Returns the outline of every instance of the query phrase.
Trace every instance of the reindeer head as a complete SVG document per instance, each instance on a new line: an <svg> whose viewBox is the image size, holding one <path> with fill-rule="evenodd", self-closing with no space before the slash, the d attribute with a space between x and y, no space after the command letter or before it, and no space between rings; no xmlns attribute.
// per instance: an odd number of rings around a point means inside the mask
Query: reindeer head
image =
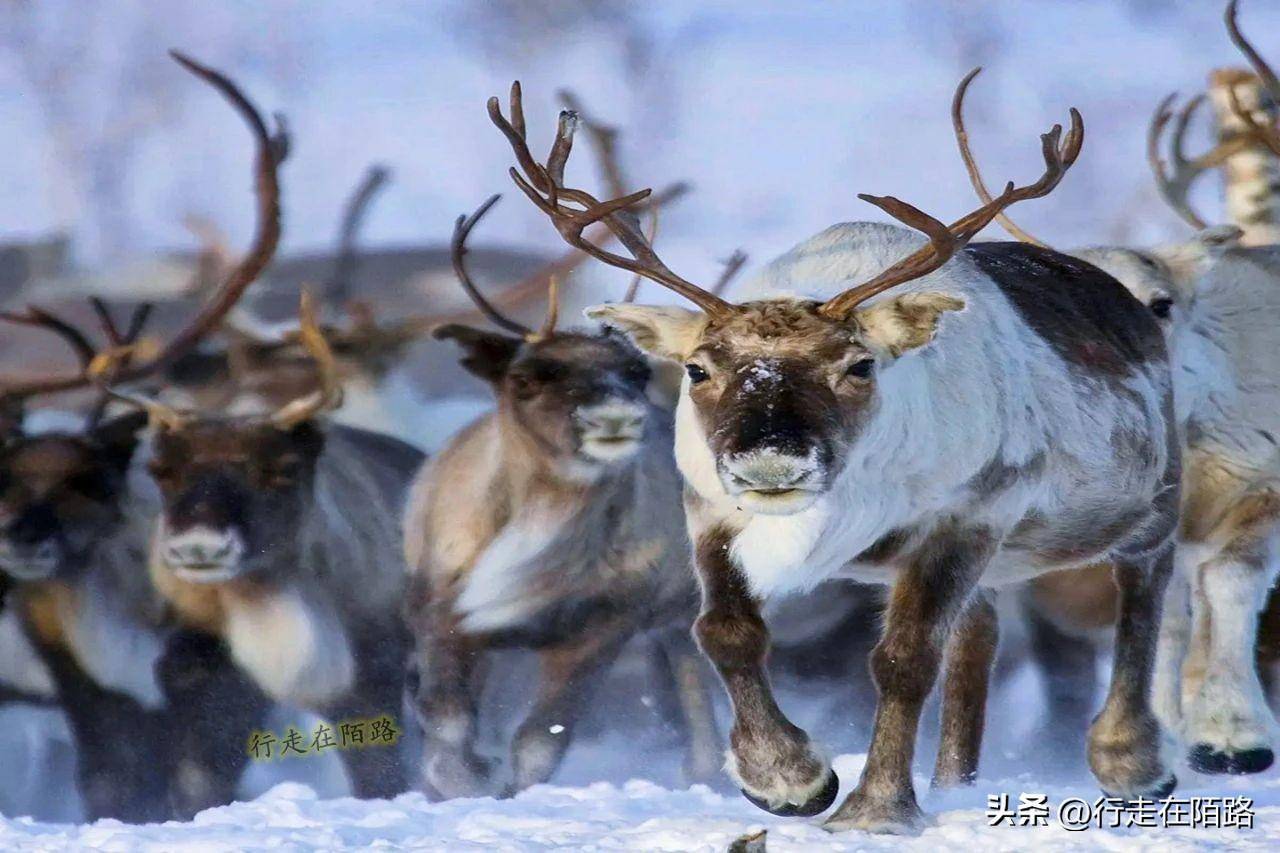
<svg viewBox="0 0 1280 853"><path fill-rule="evenodd" d="M223 582L250 572L262 574L281 564L297 563L299 535L311 508L317 463L324 446L324 435L316 417L342 403L332 353L317 326L312 300L304 294L300 335L319 366L321 388L265 416L196 416L176 411L152 400L129 398L147 408L155 433L151 473L161 492L162 510L156 545L158 557L183 581L211 583Z"/></svg>
<svg viewBox="0 0 1280 853"><path fill-rule="evenodd" d="M98 545L116 533L125 522L123 507L127 471L146 418L135 412L92 426L82 433L50 433L28 436L15 429L0 444L0 571L21 582L69 576L90 563Z"/></svg>
<svg viewBox="0 0 1280 853"><path fill-rule="evenodd" d="M645 395L652 371L640 352L625 339L613 333L591 334L557 331L557 286L552 278L547 319L536 332L501 314L477 289L467 269L465 242L474 226L499 198L494 195L469 217L458 217L452 244L454 265L460 282L482 313L508 333L498 333L456 323L441 325L432 332L436 338L455 340L464 350L463 367L493 387L504 422L528 438L537 451L573 468L590 470L631 459L639 449L644 438L651 407Z"/></svg>
<svg viewBox="0 0 1280 853"><path fill-rule="evenodd" d="M1078 113L1072 112L1073 128L1060 146L1060 126L1042 137L1046 171L1036 183L1018 189L1010 182L999 197L949 226L896 198L859 196L927 235L929 243L869 280L823 303L790 297L735 305L673 273L657 256L629 208L649 195L648 189L601 203L583 190L565 187L563 177L578 119L572 111L561 112L557 136L545 164L538 163L527 147L519 84L511 91L511 120L502 116L497 99L489 99L489 115L511 144L520 167L510 171L519 188L547 215L567 242L601 261L656 281L697 305L701 311L611 303L588 310L587 314L623 331L646 353L684 363L686 372L677 420L677 451L685 462L685 444L702 445L693 453L710 457L720 484L743 508L762 513L789 514L804 510L831 486L860 430L879 403L881 371L933 339L944 313L964 309L963 301L946 292L915 292L865 305L869 299L905 281L920 278L942 266L1003 209L1016 201L1047 195L1078 155L1083 133ZM602 220L630 255L617 255L583 238L584 227Z"/></svg>

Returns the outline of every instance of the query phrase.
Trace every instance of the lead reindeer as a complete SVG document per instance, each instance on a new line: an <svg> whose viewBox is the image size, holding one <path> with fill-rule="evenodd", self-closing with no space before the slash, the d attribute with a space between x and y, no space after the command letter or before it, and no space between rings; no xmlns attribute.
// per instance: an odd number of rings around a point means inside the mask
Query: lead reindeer
<svg viewBox="0 0 1280 853"><path fill-rule="evenodd" d="M679 479L671 453L670 417L646 398L652 372L643 355L619 335L557 330L554 287L547 321L537 332L503 317L479 294L466 270L463 245L472 227L497 199L496 195L469 218L459 218L454 243L456 269L466 292L503 333L454 324L436 329L437 337L458 342L468 370L492 384L497 410L469 426L418 474L407 518L405 548L413 579L408 611L417 641L417 703L426 739L423 784L436 797L475 796L496 790L488 766L476 753L478 705L486 657L497 647L535 648L541 663L537 698L512 740L510 793L549 779L559 765L592 689L630 639L645 631L655 631L672 668L689 750L686 771L691 781L704 781L717 773L718 754L712 709L688 630L697 609L689 546L679 508Z"/></svg>
<svg viewBox="0 0 1280 853"><path fill-rule="evenodd" d="M191 770L210 775L243 764L242 737L232 744L218 738L228 716L247 704L242 683L213 656L168 648L162 607L145 574L149 527L159 509L158 498L132 460L146 417L136 413L105 420L102 405L94 405L82 430L23 431L20 403L35 396L93 386L111 379L137 381L179 358L220 322L271 256L279 238L277 169L287 150L284 134L270 134L255 108L226 77L175 53L176 61L220 92L248 123L257 145L258 228L252 248L227 274L208 304L174 333L173 339L148 359L135 352L148 309L136 310L126 328L118 328L105 304L93 302L108 345L96 348L84 332L57 315L35 308L2 319L51 330L75 350L80 362L77 372L0 380L0 407L8 424L0 450L0 573L13 583L12 601L51 678L76 742L79 787L89 819L159 820L192 814L197 808L230 801L230 784L219 800L183 787ZM217 691L182 687L192 667L199 667ZM138 743L163 743L159 756Z"/></svg>
<svg viewBox="0 0 1280 853"><path fill-rule="evenodd" d="M988 672L996 640L995 614L983 589L1110 556L1122 591L1116 663L1106 706L1089 731L1090 763L1104 789L1119 796L1163 795L1175 782L1160 755L1160 730L1148 697L1163 588L1169 572L1178 499L1179 459L1167 358L1160 330L1145 309L1108 275L1063 255L1014 244L965 245L1002 208L1049 193L1076 157L1083 137L1078 113L1065 141L1059 127L1042 137L1046 172L1028 187L1007 186L997 199L948 226L895 198L862 196L920 232L867 222L833 226L776 260L760 275L759 287L804 293L730 304L668 270L644 239L628 211L646 192L604 202L562 183L577 121L563 112L550 156L540 165L528 150L517 88L507 123L493 98L489 110L516 152L512 177L567 241L609 264L637 272L686 297L701 310L614 304L587 313L626 332L644 351L687 365L676 417L675 446L704 601L694 633L723 679L735 711L727 769L750 800L779 815L814 815L834 802L839 782L822 754L776 705L765 669L768 635L761 602L838 575L891 584L883 637L870 657L879 699L870 749L860 782L825 824L831 830L912 831L922 824L910 773L921 708L944 662L942 737L933 779L941 787L973 780ZM582 228L604 221L631 256L610 253L583 240Z"/></svg>
<svg viewBox="0 0 1280 853"><path fill-rule="evenodd" d="M1192 768L1207 773L1257 773L1274 763L1275 722L1264 697L1255 666L1258 617L1276 576L1275 550L1280 541L1280 457L1275 449L1280 430L1280 373L1274 359L1280 320L1280 253L1273 247L1239 246L1239 228L1206 228L1191 240L1146 251L1114 246L1072 252L1112 274L1152 311L1168 341L1173 368L1174 394L1183 448L1182 504L1175 572L1166 607L1156 699L1161 719L1185 740ZM1053 680L1079 683L1069 636L1114 618L1113 601L1096 568L1039 581L1031 604L1054 629L1043 644L1041 659ZM1165 102L1152 125L1151 156L1162 193L1194 228L1205 224L1186 202L1189 183L1206 168L1223 162L1242 142L1228 139L1207 154L1190 160L1183 155L1182 138L1194 101L1176 122L1172 149L1175 171L1167 172L1159 158L1160 135L1170 116ZM989 197L968 146L961 117L963 84L952 107L961 152L979 197ZM1242 43L1233 3L1227 7L1228 30ZM1261 79L1276 80L1251 47L1245 52L1258 63ZM1280 145L1274 131L1254 124L1255 130ZM1035 239L1013 226L1012 231L1028 241Z"/></svg>

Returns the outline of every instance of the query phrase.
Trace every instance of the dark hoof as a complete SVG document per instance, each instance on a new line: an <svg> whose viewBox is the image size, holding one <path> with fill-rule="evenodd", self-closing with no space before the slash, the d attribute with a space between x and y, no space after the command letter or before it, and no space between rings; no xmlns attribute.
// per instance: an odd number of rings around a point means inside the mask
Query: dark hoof
<svg viewBox="0 0 1280 853"><path fill-rule="evenodd" d="M1271 749L1263 747L1236 752L1228 752L1218 751L1208 744L1202 743L1194 746L1189 755L1189 765L1197 772L1208 774L1222 774L1239 775L1260 773L1271 767L1274 761L1274 754Z"/></svg>
<svg viewBox="0 0 1280 853"><path fill-rule="evenodd" d="M1149 802L1155 800L1161 800L1170 796L1177 787L1177 776L1171 776L1168 780L1157 788L1150 792L1141 794L1137 797L1131 798L1125 798L1102 789L1105 797L1122 801L1122 807L1126 809L1135 809L1140 808L1139 799Z"/></svg>
<svg viewBox="0 0 1280 853"><path fill-rule="evenodd" d="M819 814L831 806L837 796L839 788L839 779L835 771L831 770L824 786L815 796L805 803L801 804L785 803L777 808L770 807L766 800L758 798L742 789L743 796L760 809L775 815L785 817L811 817Z"/></svg>

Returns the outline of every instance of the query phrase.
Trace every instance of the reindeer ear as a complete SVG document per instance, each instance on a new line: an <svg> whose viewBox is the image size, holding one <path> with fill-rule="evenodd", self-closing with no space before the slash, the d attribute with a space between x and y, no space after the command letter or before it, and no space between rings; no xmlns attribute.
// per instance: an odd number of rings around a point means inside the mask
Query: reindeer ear
<svg viewBox="0 0 1280 853"><path fill-rule="evenodd" d="M886 350L895 358L905 352L928 344L935 336L941 315L946 312L964 310L965 304L963 300L947 294L932 292L906 294L879 302L867 308L855 312L855 318L870 341Z"/></svg>
<svg viewBox="0 0 1280 853"><path fill-rule="evenodd" d="M1243 230L1234 225L1219 225L1203 229L1196 234L1194 239L1201 244L1210 255L1216 255L1229 249L1237 247L1244 234Z"/></svg>
<svg viewBox="0 0 1280 853"><path fill-rule="evenodd" d="M462 366L474 375L489 382L497 382L503 377L522 344L522 340L509 336L490 332L459 324L446 324L432 330L432 337L441 340L454 340L464 349L465 354L461 361Z"/></svg>
<svg viewBox="0 0 1280 853"><path fill-rule="evenodd" d="M148 425L149 417L147 411L133 411L105 422L93 428L93 437L95 442L102 450L108 459L117 469L122 471L127 469L139 442L139 435Z"/></svg>
<svg viewBox="0 0 1280 853"><path fill-rule="evenodd" d="M609 303L587 308L584 313L587 317L624 333L643 351L655 357L682 363L696 346L707 321L706 313L670 306L645 306L626 303Z"/></svg>

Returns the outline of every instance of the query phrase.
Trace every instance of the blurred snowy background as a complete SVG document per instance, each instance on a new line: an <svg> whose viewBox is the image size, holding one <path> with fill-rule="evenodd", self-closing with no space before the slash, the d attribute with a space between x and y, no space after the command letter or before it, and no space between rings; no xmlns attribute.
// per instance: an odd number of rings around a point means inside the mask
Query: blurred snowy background
<svg viewBox="0 0 1280 853"><path fill-rule="evenodd" d="M1221 26L1221 3L1198 0L903 0L836 3L799 0L784 3L588 0L439 0L435 2L255 0L114 0L7 0L0 9L0 237L15 240L68 231L77 265L108 264L152 250L191 246L182 216L205 214L241 244L251 223L246 189L249 140L225 105L171 63L164 50L175 46L231 74L266 108L288 113L296 146L285 172L286 252L332 245L343 201L371 161L390 164L395 182L375 206L364 231L366 245L443 241L454 217L493 191L509 194L477 239L559 250L553 233L529 205L509 192L509 150L484 115L484 100L522 79L535 150L551 139L558 86L573 86L593 111L623 129L622 153L635 182L649 185L690 178L696 191L664 217L662 245L674 266L689 275L712 275L716 260L741 244L757 263L833 222L881 215L855 198L856 192L893 193L947 218L973 204L952 140L947 108L954 85L969 67L984 65L967 104L975 148L993 181L1038 174L1037 135L1077 106L1086 118L1087 140L1082 159L1052 199L1018 210L1026 226L1063 246L1119 240L1149 242L1185 233L1183 227L1158 200L1144 160L1143 137L1150 114L1163 94L1201 90L1209 68L1239 61ZM1280 2L1243 3L1245 27L1263 41L1280 29ZM1202 207L1213 211L1217 189L1211 177L1199 189ZM584 156L578 178L595 185Z"/></svg>

